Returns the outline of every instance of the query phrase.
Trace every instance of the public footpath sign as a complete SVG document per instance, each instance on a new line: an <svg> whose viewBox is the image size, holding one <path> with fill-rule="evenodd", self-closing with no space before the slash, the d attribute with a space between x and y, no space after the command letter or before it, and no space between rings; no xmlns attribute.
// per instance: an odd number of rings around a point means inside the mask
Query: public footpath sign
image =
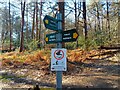
<svg viewBox="0 0 120 90"><path fill-rule="evenodd" d="M52 44L60 42L71 42L76 41L79 35L76 30L77 29L72 29L70 30L69 30L61 32L62 34L62 40L60 41L56 40L58 39L56 38L58 33L47 34L45 40L47 45L48 44Z"/></svg>
<svg viewBox="0 0 120 90"><path fill-rule="evenodd" d="M57 22L60 22L61 24L62 20L57 18L57 19L50 16L46 15L43 20L45 27L51 30L58 31L56 33L48 34L47 34L45 38L46 44L52 44L62 42L71 42L76 41L79 35L76 30L77 29L73 29L65 31L60 30L58 29L63 29L59 27L62 26ZM56 34L60 34L58 33L62 34L62 35L61 39L57 39L60 37L57 38L57 36L60 36ZM59 31L61 32L58 32Z"/></svg>
<svg viewBox="0 0 120 90"><path fill-rule="evenodd" d="M71 42L76 41L79 35L76 30L77 29L72 29L70 30L64 31L62 34L62 42Z"/></svg>
<svg viewBox="0 0 120 90"><path fill-rule="evenodd" d="M60 48L61 49L56 48L58 49L52 49L51 52L51 71L66 71L67 70L67 66L66 55L66 49Z"/></svg>
<svg viewBox="0 0 120 90"><path fill-rule="evenodd" d="M57 48L56 49L52 49L51 54L51 71L56 71L56 86L57 90L62 90L62 71L66 71L67 69L66 53L66 49L63 49L62 46L62 42L69 42L76 41L79 35L78 34L76 30L77 29L72 29L67 31L63 31L62 28L62 15L61 13L57 13L56 18L54 18L50 16L46 15L43 20L45 27L48 29L56 31L56 32L51 34L47 34L45 38L46 44L50 44L55 43L57 44Z"/></svg>
<svg viewBox="0 0 120 90"><path fill-rule="evenodd" d="M52 34L47 34L45 38L46 44L50 44L57 43L56 38L57 33L50 33Z"/></svg>
<svg viewBox="0 0 120 90"><path fill-rule="evenodd" d="M57 19L50 16L46 15L43 20L45 27L52 30L58 31L58 20Z"/></svg>

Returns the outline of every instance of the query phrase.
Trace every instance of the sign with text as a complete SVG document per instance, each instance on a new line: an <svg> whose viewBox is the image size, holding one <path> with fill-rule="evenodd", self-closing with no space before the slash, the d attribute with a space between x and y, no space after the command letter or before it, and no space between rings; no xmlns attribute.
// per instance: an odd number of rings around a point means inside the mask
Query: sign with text
<svg viewBox="0 0 120 90"><path fill-rule="evenodd" d="M56 34L58 33L53 33L51 34L47 34L45 40L47 45L48 44L56 43Z"/></svg>
<svg viewBox="0 0 120 90"><path fill-rule="evenodd" d="M67 70L67 66L66 63L67 65L66 56L66 49L65 49L61 48L63 49L52 49L51 52L51 71L66 71Z"/></svg>
<svg viewBox="0 0 120 90"><path fill-rule="evenodd" d="M45 38L46 44L52 44L60 42L71 42L76 41L79 35L76 30L77 29L72 29L70 30L61 32L62 34L62 41L60 41L58 40L59 36L58 38L57 35L58 33L47 34Z"/></svg>
<svg viewBox="0 0 120 90"><path fill-rule="evenodd" d="M62 41L65 42L71 42L76 41L79 35L76 30L77 29L73 29L65 31L62 33Z"/></svg>
<svg viewBox="0 0 120 90"><path fill-rule="evenodd" d="M45 27L52 30L58 31L58 20L57 19L50 16L46 15L43 20Z"/></svg>

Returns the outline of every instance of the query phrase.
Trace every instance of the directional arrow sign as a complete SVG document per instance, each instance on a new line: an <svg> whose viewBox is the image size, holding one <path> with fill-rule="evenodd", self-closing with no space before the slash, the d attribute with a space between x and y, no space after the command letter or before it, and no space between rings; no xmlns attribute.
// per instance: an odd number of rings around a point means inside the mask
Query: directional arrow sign
<svg viewBox="0 0 120 90"><path fill-rule="evenodd" d="M61 42L71 42L76 41L79 35L78 34L76 30L77 29L73 29L66 31L62 32L62 41L58 41L59 36L58 38L57 35L58 33L47 34L45 39L46 43L47 44L51 44Z"/></svg>
<svg viewBox="0 0 120 90"><path fill-rule="evenodd" d="M48 44L57 43L56 37L57 33L53 33L51 34L47 34L45 40L47 45Z"/></svg>
<svg viewBox="0 0 120 90"><path fill-rule="evenodd" d="M76 41L79 35L76 30L77 29L73 29L66 31L62 32L62 42L71 42Z"/></svg>
<svg viewBox="0 0 120 90"><path fill-rule="evenodd" d="M45 27L52 30L58 31L58 22L57 24L58 20L50 16L46 15L43 20Z"/></svg>

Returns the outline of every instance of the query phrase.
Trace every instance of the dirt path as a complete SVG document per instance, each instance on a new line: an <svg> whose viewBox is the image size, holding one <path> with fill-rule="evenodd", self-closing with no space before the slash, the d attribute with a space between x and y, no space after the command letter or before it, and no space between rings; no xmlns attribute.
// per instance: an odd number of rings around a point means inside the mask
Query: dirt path
<svg viewBox="0 0 120 90"><path fill-rule="evenodd" d="M109 58L105 59L91 60L87 60L81 65L75 65L75 68L74 66L73 71L68 71L63 73L63 81L62 81L64 89L65 88L101 88L118 88L120 89L119 83L120 67L120 62L117 60L111 60L115 58L116 57L111 57L108 59ZM34 68L31 66L26 66L22 67L12 68L10 69L6 67L3 67L1 71L0 70L0 74L2 74L2 83L0 83L1 84L2 84L0 88L31 88L35 85L37 84L41 87L46 88L51 88L49 87L55 88L56 81L55 77L55 72L51 72L50 70L46 70L42 69ZM4 80L3 78L4 76Z"/></svg>

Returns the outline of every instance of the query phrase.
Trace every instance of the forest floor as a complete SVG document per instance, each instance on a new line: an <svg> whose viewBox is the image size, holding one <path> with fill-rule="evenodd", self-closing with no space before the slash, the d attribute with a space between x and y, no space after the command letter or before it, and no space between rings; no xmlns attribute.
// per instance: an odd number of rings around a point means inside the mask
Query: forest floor
<svg viewBox="0 0 120 90"><path fill-rule="evenodd" d="M68 59L67 66L68 68L66 72L63 72L62 82L63 88L118 88L120 89L119 81L120 69L120 50L93 50L88 52L78 49L75 50L69 50L68 53ZM56 73L50 71L50 65L49 67L50 61L50 51L48 51L43 54L41 51L36 51L38 52L33 55L33 53L22 53L14 52L1 54L0 58L1 57L2 58L0 70L0 88L16 88L15 90L19 90L18 88L32 88L37 84L38 84L40 88L51 88L51 90L55 90L54 89L56 85ZM45 58L44 54L46 54L47 55Z"/></svg>

